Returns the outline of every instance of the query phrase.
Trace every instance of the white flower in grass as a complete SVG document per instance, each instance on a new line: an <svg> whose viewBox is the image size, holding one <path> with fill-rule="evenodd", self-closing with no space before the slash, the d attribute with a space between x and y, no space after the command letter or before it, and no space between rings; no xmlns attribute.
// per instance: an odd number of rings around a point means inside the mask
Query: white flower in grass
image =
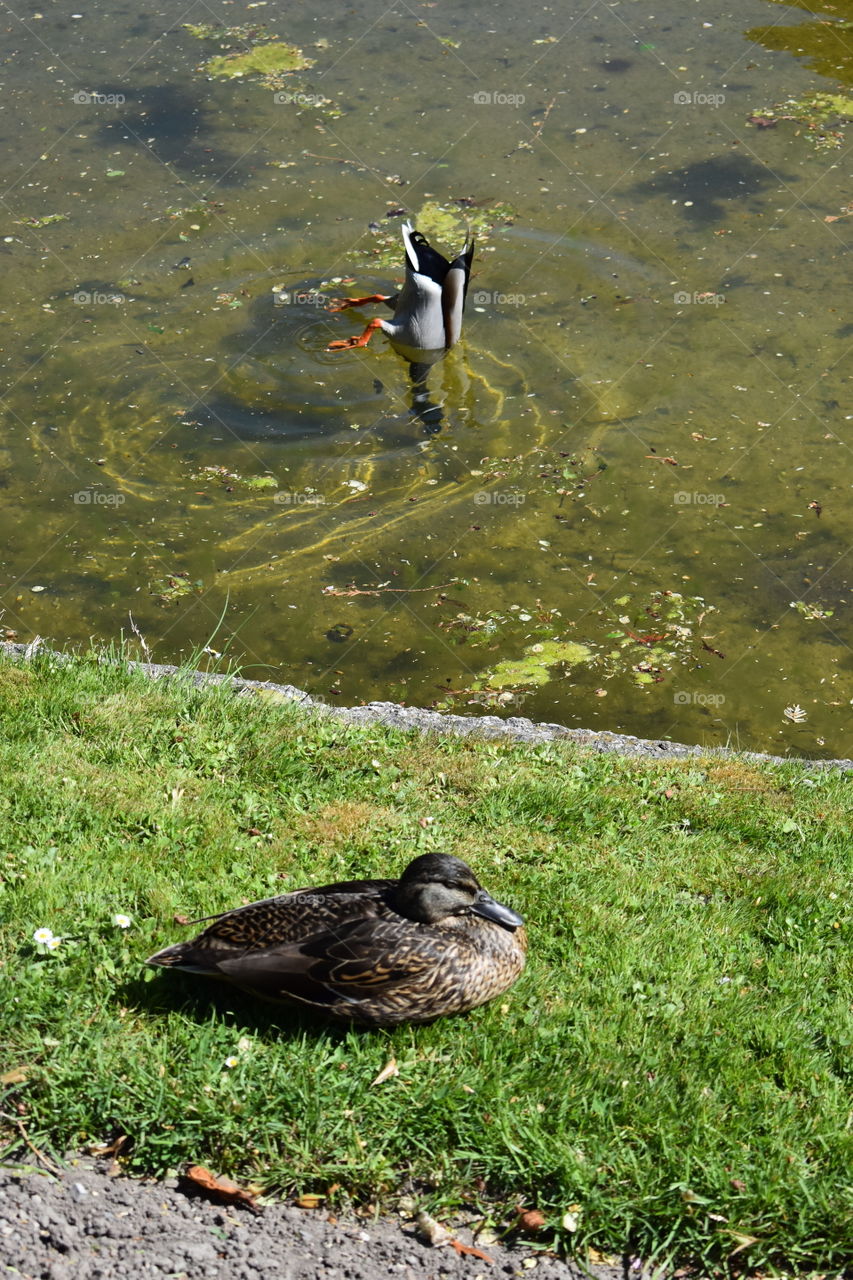
<svg viewBox="0 0 853 1280"><path fill-rule="evenodd" d="M131 917L125 914L118 913L113 916L113 925L122 929L126 929L130 927L132 923Z"/></svg>
<svg viewBox="0 0 853 1280"><path fill-rule="evenodd" d="M47 949L52 952L58 950L62 944L63 939L55 936L52 936L47 942Z"/></svg>
<svg viewBox="0 0 853 1280"><path fill-rule="evenodd" d="M49 945L54 939L53 931L48 928L42 927L36 930L32 936L34 942L40 945Z"/></svg>
<svg viewBox="0 0 853 1280"><path fill-rule="evenodd" d="M224 1066L229 1069L233 1068L237 1066L239 1062L239 1057L235 1055L231 1055L225 1059Z"/></svg>

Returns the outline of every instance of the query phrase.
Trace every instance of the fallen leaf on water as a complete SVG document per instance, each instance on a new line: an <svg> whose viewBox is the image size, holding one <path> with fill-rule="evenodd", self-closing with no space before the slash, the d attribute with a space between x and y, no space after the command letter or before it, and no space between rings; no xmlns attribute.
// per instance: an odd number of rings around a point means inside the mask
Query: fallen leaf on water
<svg viewBox="0 0 853 1280"><path fill-rule="evenodd" d="M234 1204L244 1204L254 1213L262 1212L253 1195L225 1178L218 1178L205 1168L200 1166L190 1166L183 1178L197 1189L215 1199Z"/></svg>
<svg viewBox="0 0 853 1280"><path fill-rule="evenodd" d="M399 1069L395 1059L392 1057L371 1083L371 1087L375 1085L380 1084L393 1077L399 1075Z"/></svg>

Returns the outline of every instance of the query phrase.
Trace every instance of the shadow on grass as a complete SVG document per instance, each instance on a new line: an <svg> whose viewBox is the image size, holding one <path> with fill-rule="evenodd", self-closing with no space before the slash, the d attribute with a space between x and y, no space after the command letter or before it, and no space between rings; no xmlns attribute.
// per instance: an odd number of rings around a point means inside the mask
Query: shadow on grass
<svg viewBox="0 0 853 1280"><path fill-rule="evenodd" d="M345 1025L310 1009L288 1001L265 1000L223 980L174 972L160 977L131 979L117 988L117 994L123 1003L140 1013L155 1016L177 1014L201 1024L209 1021L212 1012L225 1024L231 1024L243 1032L250 1032L272 1042L312 1037L334 1041L345 1039L351 1030L363 1034L383 1034L383 1030L357 1024Z"/></svg>

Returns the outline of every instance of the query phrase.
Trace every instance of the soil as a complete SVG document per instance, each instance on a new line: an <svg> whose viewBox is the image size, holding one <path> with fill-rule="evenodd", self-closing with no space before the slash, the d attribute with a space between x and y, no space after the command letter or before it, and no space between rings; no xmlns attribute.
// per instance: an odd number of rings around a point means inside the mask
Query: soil
<svg viewBox="0 0 853 1280"><path fill-rule="evenodd" d="M338 1218L322 1209L305 1210L283 1202L267 1203L255 1214L245 1207L212 1203L172 1179L161 1181L128 1179L105 1161L81 1155L53 1173L36 1171L32 1165L0 1169L0 1272L29 1280L99 1280L119 1276L137 1280L372 1280L438 1280L457 1277L472 1280L525 1276L541 1280L643 1280L640 1263L581 1271L569 1263L523 1246L507 1248L495 1241L476 1240L462 1225L452 1224L453 1238L479 1247L491 1261L458 1254L449 1243L435 1248L419 1238L414 1222L401 1218Z"/></svg>

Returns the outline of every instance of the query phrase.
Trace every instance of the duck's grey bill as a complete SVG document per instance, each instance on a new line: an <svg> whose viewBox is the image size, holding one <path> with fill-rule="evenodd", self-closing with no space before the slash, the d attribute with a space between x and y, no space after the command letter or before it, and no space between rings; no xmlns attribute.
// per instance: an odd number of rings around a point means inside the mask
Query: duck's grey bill
<svg viewBox="0 0 853 1280"><path fill-rule="evenodd" d="M523 917L505 905L496 901L487 893L481 890L477 898L470 908L472 912L512 930L519 928L524 924Z"/></svg>

